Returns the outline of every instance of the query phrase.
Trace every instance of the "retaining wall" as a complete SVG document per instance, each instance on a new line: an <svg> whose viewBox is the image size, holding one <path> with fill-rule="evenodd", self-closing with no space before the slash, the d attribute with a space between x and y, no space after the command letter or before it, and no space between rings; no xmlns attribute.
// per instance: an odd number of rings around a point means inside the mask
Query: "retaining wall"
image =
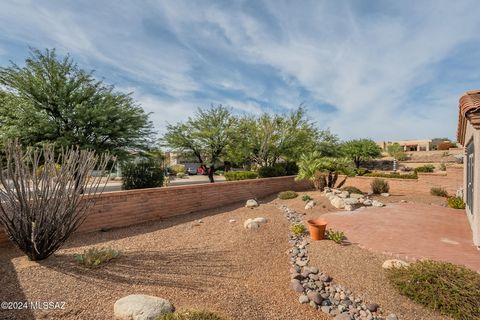
<svg viewBox="0 0 480 320"><path fill-rule="evenodd" d="M191 213L196 211L215 208L253 198L261 198L281 191L290 190L302 191L311 188L311 183L303 181L295 181L295 176L279 177L229 182L222 182L181 186L112 192L108 192L101 194L86 220L79 228L78 232L87 232L105 229L123 227L169 217ZM0 229L0 244L5 243L8 239L4 231Z"/></svg>

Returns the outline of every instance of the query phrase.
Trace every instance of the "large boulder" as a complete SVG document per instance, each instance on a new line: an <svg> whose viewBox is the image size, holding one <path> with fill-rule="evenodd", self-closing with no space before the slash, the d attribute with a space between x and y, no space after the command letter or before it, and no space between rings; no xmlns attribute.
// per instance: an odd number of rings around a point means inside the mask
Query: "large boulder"
<svg viewBox="0 0 480 320"><path fill-rule="evenodd" d="M350 196L350 198L354 198L359 199L364 197L364 195L362 194L355 193L351 193Z"/></svg>
<svg viewBox="0 0 480 320"><path fill-rule="evenodd" d="M344 198L344 203L347 205L355 205L359 204L359 200L355 198L346 198L345 200Z"/></svg>
<svg viewBox="0 0 480 320"><path fill-rule="evenodd" d="M374 207L382 207L385 205L381 202L376 200L373 200L371 205Z"/></svg>
<svg viewBox="0 0 480 320"><path fill-rule="evenodd" d="M174 312L175 310L174 306L167 300L157 297L139 294L134 294L132 295L126 296L116 301L114 305L114 315L116 319L121 320L156 320L162 315Z"/></svg>
<svg viewBox="0 0 480 320"><path fill-rule="evenodd" d="M345 203L344 199L343 199L339 197L335 197L331 199L331 203L335 208L339 209L343 209L345 207Z"/></svg>
<svg viewBox="0 0 480 320"><path fill-rule="evenodd" d="M340 197L343 198L348 198L350 194L348 191L343 191L337 195Z"/></svg>
<svg viewBox="0 0 480 320"><path fill-rule="evenodd" d="M397 268L407 267L410 265L409 263L402 260L396 259L389 259L391 260L387 260L382 264L382 268L386 269Z"/></svg>
<svg viewBox="0 0 480 320"><path fill-rule="evenodd" d="M248 199L250 200L247 200L245 207L250 208L258 207L259 205L257 201L253 199Z"/></svg>

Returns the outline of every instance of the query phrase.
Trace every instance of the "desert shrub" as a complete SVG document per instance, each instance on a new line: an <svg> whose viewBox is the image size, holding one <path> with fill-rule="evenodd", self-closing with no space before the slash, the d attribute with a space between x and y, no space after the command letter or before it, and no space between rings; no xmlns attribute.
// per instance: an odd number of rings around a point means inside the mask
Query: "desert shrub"
<svg viewBox="0 0 480 320"><path fill-rule="evenodd" d="M259 176L258 175L256 172L248 171L228 171L230 172L225 172L224 175L227 181L244 180L251 179L255 179Z"/></svg>
<svg viewBox="0 0 480 320"><path fill-rule="evenodd" d="M156 320L224 320L226 319L214 313L206 311L182 311L180 312L171 313L163 315L159 318Z"/></svg>
<svg viewBox="0 0 480 320"><path fill-rule="evenodd" d="M274 177L281 176L285 176L286 172L284 167L279 165L274 165L276 166L268 166L260 167L258 170L258 174L260 178Z"/></svg>
<svg viewBox="0 0 480 320"><path fill-rule="evenodd" d="M441 164L440 162L439 170L442 171L446 171L447 167L445 163L443 161Z"/></svg>
<svg viewBox="0 0 480 320"><path fill-rule="evenodd" d="M303 195L302 198L303 201L306 202L313 200L309 195Z"/></svg>
<svg viewBox="0 0 480 320"><path fill-rule="evenodd" d="M356 168L354 171L355 174L359 176L362 176L368 173L370 173L370 170L363 168Z"/></svg>
<svg viewBox="0 0 480 320"><path fill-rule="evenodd" d="M332 229L328 229L326 232L326 238L333 241L338 244L341 244L345 238L345 236L344 232L340 231L337 231Z"/></svg>
<svg viewBox="0 0 480 320"><path fill-rule="evenodd" d="M353 186L346 186L342 188L342 190L347 191L350 193L359 194L363 194L363 192L359 189Z"/></svg>
<svg viewBox="0 0 480 320"><path fill-rule="evenodd" d="M432 187L430 191L431 195L442 197L447 197L448 195L448 193L444 188L440 187Z"/></svg>
<svg viewBox="0 0 480 320"><path fill-rule="evenodd" d="M291 230L293 234L297 236L301 236L301 235L305 234L306 230L305 226L304 225L300 223L296 223L291 226Z"/></svg>
<svg viewBox="0 0 480 320"><path fill-rule="evenodd" d="M299 168L296 162L292 162L288 161L290 162L280 163L279 165L283 166L285 170L285 175L289 176L292 175L297 175L299 171Z"/></svg>
<svg viewBox="0 0 480 320"><path fill-rule="evenodd" d="M389 191L389 186L388 182L382 179L376 178L371 183L372 192L375 194L388 193Z"/></svg>
<svg viewBox="0 0 480 320"><path fill-rule="evenodd" d="M410 174L389 173L374 172L370 173L366 173L365 176L372 177L387 178L406 179L416 179L418 178L415 172Z"/></svg>
<svg viewBox="0 0 480 320"><path fill-rule="evenodd" d="M394 287L398 289L400 293L420 304L438 311L444 315L448 315L455 319L468 320L480 319L480 310L479 306L480 298L480 274L468 269L463 266L456 265L449 263L424 260L414 263L406 268L394 268L387 270L387 277Z"/></svg>
<svg viewBox="0 0 480 320"><path fill-rule="evenodd" d="M417 173L430 173L434 172L435 168L435 166L433 165L425 165L423 166L418 167L413 170Z"/></svg>
<svg viewBox="0 0 480 320"><path fill-rule="evenodd" d="M182 172L178 172L176 175L176 177L181 179L185 177L186 175L186 174Z"/></svg>
<svg viewBox="0 0 480 320"><path fill-rule="evenodd" d="M283 191L285 192L281 192L278 194L278 198L284 200L296 198L299 195L294 191Z"/></svg>
<svg viewBox="0 0 480 320"><path fill-rule="evenodd" d="M458 197L449 197L447 201L448 207L456 209L465 209L465 203L462 198Z"/></svg>
<svg viewBox="0 0 480 320"><path fill-rule="evenodd" d="M185 173L186 169L184 165L180 164L175 164L170 167L170 171L175 175L179 173Z"/></svg>
<svg viewBox="0 0 480 320"><path fill-rule="evenodd" d="M122 175L123 179L122 188L125 190L151 188L159 187L163 186L164 174L163 170L159 162L154 160L149 159L136 162L127 162L122 164Z"/></svg>
<svg viewBox="0 0 480 320"><path fill-rule="evenodd" d="M217 170L213 173L216 175L224 175L224 171L222 170Z"/></svg>
<svg viewBox="0 0 480 320"><path fill-rule="evenodd" d="M113 249L109 247L107 248L98 248L94 247L86 250L81 254L76 255L75 257L78 263L87 267L91 268L96 267L118 257L120 255L119 251Z"/></svg>

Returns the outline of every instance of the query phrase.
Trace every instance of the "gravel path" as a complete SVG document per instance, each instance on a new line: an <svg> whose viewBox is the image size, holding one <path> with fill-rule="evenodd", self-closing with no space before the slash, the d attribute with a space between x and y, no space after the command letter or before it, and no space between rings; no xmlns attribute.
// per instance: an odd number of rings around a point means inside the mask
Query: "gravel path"
<svg viewBox="0 0 480 320"><path fill-rule="evenodd" d="M112 231L76 235L54 256L41 263L30 262L12 247L0 247L0 266L4 273L0 281L0 301L65 301L65 310L36 310L32 313L24 311L0 311L0 319L113 319L113 303L120 297L134 293L148 294L169 299L179 309L206 309L218 312L232 319L299 319L329 319L306 305L299 304L297 295L291 290L288 259L286 252L288 248L288 223L277 208L277 199L252 210L243 207L243 203L223 208ZM121 251L123 256L97 269L86 269L76 264L73 256L90 246L110 246ZM243 227L244 219L264 216L271 221L256 231L246 231ZM229 219L235 219L236 223L229 223ZM196 223L200 218L204 223Z"/></svg>

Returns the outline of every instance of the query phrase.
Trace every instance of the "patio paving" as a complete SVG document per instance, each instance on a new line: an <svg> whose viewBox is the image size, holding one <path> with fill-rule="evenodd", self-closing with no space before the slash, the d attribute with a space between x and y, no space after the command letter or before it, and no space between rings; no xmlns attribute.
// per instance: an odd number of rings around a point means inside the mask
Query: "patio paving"
<svg viewBox="0 0 480 320"><path fill-rule="evenodd" d="M345 211L329 213L321 216L329 222L327 228L344 231L350 242L373 251L390 255L407 260L428 259L445 261L464 265L480 273L480 251L473 244L471 230L464 210L453 209L440 206L415 203L393 203L383 208L361 208L354 211Z"/></svg>

